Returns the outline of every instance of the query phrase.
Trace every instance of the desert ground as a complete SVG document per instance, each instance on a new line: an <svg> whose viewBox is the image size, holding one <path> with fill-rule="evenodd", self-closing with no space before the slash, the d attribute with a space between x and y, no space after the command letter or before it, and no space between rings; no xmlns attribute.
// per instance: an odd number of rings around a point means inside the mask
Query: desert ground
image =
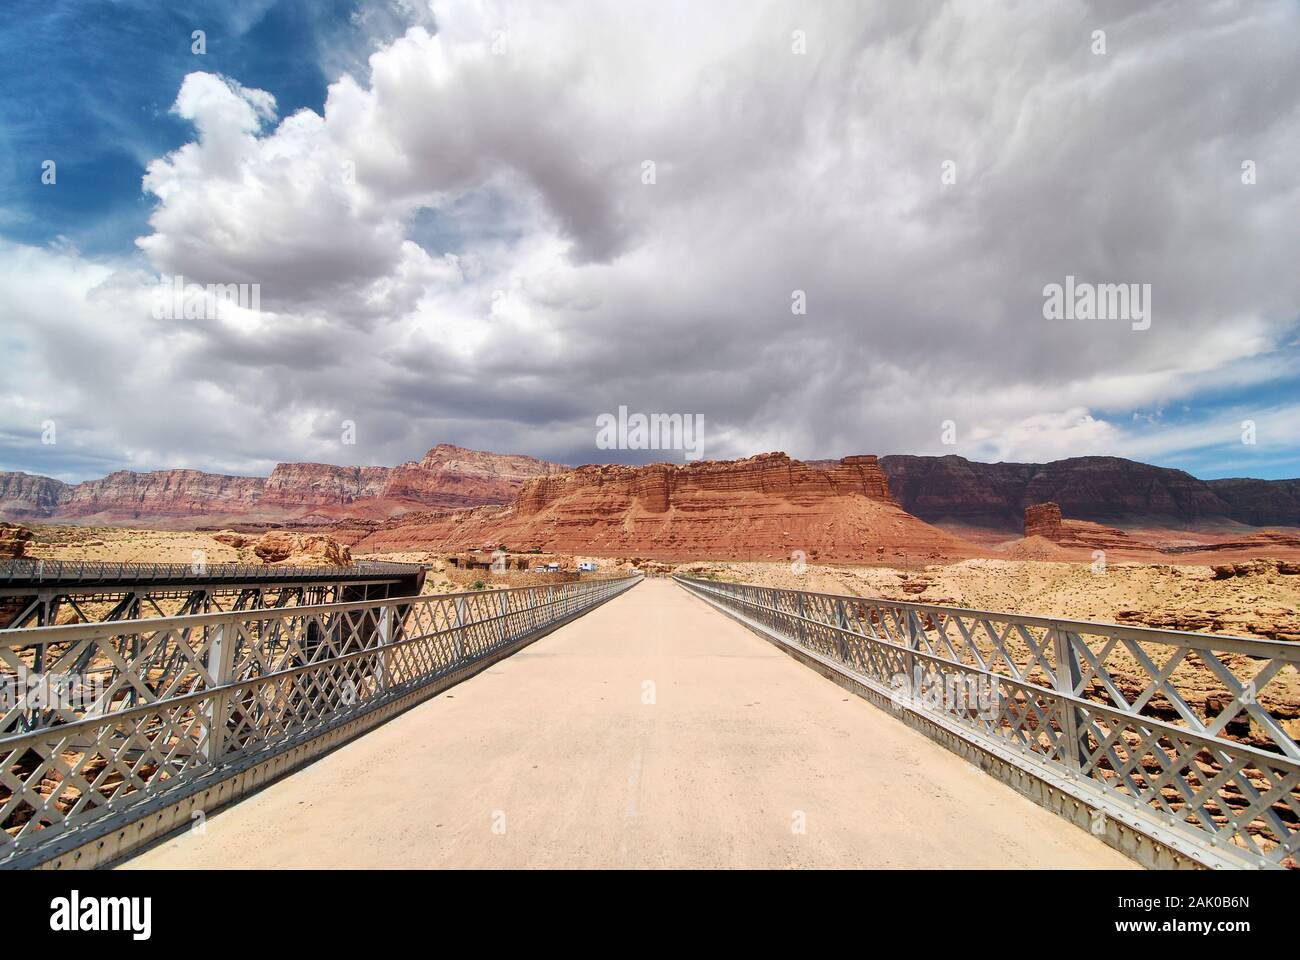
<svg viewBox="0 0 1300 960"><path fill-rule="evenodd" d="M190 531L131 528L116 526L49 525L32 526L33 539L25 545L24 559L78 562L191 564L200 558L208 564L236 563L259 564L264 562L253 550L260 536L229 531ZM552 575L513 568L503 573L453 567L446 553L411 550L393 552L356 554L353 559L424 564L428 570L423 590L425 596L476 589L526 586L555 581ZM557 560L569 571L581 560L594 560L600 565L595 574L581 574L582 580L620 574L634 566L631 560L548 553L527 555L530 561ZM311 563L316 558L294 558L285 562Z"/></svg>
<svg viewBox="0 0 1300 960"><path fill-rule="evenodd" d="M1232 565L1243 573L1223 578L1212 566L1147 563L1111 563L1102 567L1087 563L1028 560L972 559L949 564L934 564L918 570L842 565L808 565L804 573L796 573L792 564L712 562L682 565L683 569L704 573L722 580L813 591L1023 614L1138 625L1277 640L1300 641L1300 575L1280 573L1276 561L1261 560Z"/></svg>
<svg viewBox="0 0 1300 960"><path fill-rule="evenodd" d="M976 558L907 568L877 565L808 563L802 573L790 562L709 561L653 565L661 569L700 573L723 580L831 593L1184 630L1300 642L1300 575L1282 572L1296 567L1270 559L1256 558L1217 565L1138 562L1091 563L1033 559ZM182 531L54 525L35 526L25 554L36 559L123 562L192 563L198 550L208 563L261 562L247 543L236 547L223 532ZM359 553L355 558L420 563L429 567L425 593L444 593L476 587L521 586L541 581L547 575L515 570L500 574L454 568L445 554L427 551ZM600 575L614 574L642 563L638 558L552 555L569 567L583 558L597 560Z"/></svg>

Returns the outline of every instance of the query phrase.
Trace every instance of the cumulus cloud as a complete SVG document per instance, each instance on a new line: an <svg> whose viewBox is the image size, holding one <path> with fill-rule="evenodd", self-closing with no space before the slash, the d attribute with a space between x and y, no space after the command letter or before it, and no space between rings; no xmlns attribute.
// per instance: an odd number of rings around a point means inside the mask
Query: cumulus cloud
<svg viewBox="0 0 1300 960"><path fill-rule="evenodd" d="M1130 413L1287 376L1300 300L1300 186L1293 175L1300 148L1300 15L1291 3L1225 3L1192 9L1161 3L807 4L734 2L710 4L441 3L330 85L322 110L279 116L272 94L205 72L186 77L172 109L194 126L194 141L150 163L142 186L157 204L140 247L152 271L209 283L260 282L263 313L253 324L154 322L135 264L93 262L51 251L10 250L7 289L35 270L57 287L71 344L35 320L42 307L22 297L6 326L30 362L6 400L5 423L30 424L32 404L52 403L91 438L97 455L121 463L258 469L273 459L396 462L441 439L580 462L610 457L595 447L594 417L622 405L648 412L703 413L710 457L780 448L805 457L916 451L1014 460L1126 451L1170 458L1232 423L1206 414L1195 430L1134 426ZM1045 320L1042 288L1069 275L1090 282L1151 284L1152 328L1136 332L1126 320ZM358 422L358 448L338 447L340 420ZM957 447L940 442L945 420L957 424ZM1106 31L1107 53L1092 52L1093 30ZM806 315L790 310L797 290L807 299ZM1243 161L1257 169L1256 183L1242 183ZM88 384L114 394L100 404Z"/></svg>

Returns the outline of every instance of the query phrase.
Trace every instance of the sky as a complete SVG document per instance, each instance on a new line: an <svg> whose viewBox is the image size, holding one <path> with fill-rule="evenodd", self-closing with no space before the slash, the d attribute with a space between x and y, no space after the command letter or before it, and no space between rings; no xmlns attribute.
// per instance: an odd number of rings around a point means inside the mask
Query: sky
<svg viewBox="0 0 1300 960"><path fill-rule="evenodd" d="M187 468L260 475L282 460L395 465L441 442L573 463L683 461L684 450L609 449L598 443L601 415L629 412L703 417L701 455L716 460L778 449L805 460L863 453L955 454L982 461L1043 461L1081 455L1121 455L1210 477L1300 477L1300 3L1290 0L1196 3L1101 0L798 2L308 0L7 2L0 9L0 467L79 481L119 469ZM1131 309L1049 310L1051 286L1131 292ZM210 293L170 294L181 284L248 286L236 304Z"/></svg>

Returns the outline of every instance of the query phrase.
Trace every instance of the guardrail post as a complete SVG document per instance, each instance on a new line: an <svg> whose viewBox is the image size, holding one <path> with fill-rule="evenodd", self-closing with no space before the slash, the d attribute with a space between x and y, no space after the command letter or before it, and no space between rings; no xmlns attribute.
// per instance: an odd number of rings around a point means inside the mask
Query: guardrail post
<svg viewBox="0 0 1300 960"><path fill-rule="evenodd" d="M906 641L909 652L905 654L905 668L907 688L910 692L914 703L919 702L918 698L921 691L921 677L917 676L915 657L911 651L919 649L919 624L914 610L908 609L906 623Z"/></svg>
<svg viewBox="0 0 1300 960"><path fill-rule="evenodd" d="M799 641L803 646L807 646L807 635L805 617L804 597L802 591L795 594L797 601L797 612L798 618L797 622Z"/></svg>
<svg viewBox="0 0 1300 960"><path fill-rule="evenodd" d="M846 609L846 602L840 598L836 603L836 614L839 631L848 631L848 619ZM841 663L849 663L847 640L843 632L835 632L837 650Z"/></svg>
<svg viewBox="0 0 1300 960"><path fill-rule="evenodd" d="M1066 696L1074 696L1081 677L1076 653L1067 631L1054 625L1048 629L1052 639L1055 659L1055 688L1057 692ZM1062 698L1060 702L1061 730L1064 746L1061 752L1064 764L1072 770L1081 770L1087 757L1087 747L1082 728L1080 712L1070 701Z"/></svg>
<svg viewBox="0 0 1300 960"><path fill-rule="evenodd" d="M456 629L453 634L453 665L464 658L465 600L464 596L457 596L454 602Z"/></svg>
<svg viewBox="0 0 1300 960"><path fill-rule="evenodd" d="M235 640L237 629L233 620L219 622L214 626L208 652L207 665L209 687L222 687L231 682L233 673ZM225 748L228 721L230 716L229 691L223 691L210 695L207 710L208 726L203 745L204 755L210 763L217 763Z"/></svg>
<svg viewBox="0 0 1300 960"><path fill-rule="evenodd" d="M379 647L376 668L377 693L383 690L390 681L389 653L386 649L392 642L393 607L387 606L381 608L378 627Z"/></svg>

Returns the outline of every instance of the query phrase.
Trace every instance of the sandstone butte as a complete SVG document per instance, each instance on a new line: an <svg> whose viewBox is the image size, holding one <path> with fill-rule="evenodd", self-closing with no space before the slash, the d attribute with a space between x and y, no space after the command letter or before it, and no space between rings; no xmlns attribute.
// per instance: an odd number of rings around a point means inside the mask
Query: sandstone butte
<svg viewBox="0 0 1300 960"><path fill-rule="evenodd" d="M526 481L510 507L483 507L473 510L413 513L371 526L353 528L353 550L359 553L420 549L449 550L504 544L510 549L635 556L661 560L683 560L704 556L742 559L798 560L797 550L807 562L852 560L921 561L978 555L976 547L904 512L891 497L888 482L875 456L854 456L809 465L777 452L738 460L640 466L591 465Z"/></svg>
<svg viewBox="0 0 1300 960"><path fill-rule="evenodd" d="M1213 563L1219 555L1234 553L1260 553L1279 558L1300 557L1300 538L1295 532L1266 530L1215 536L1199 535L1194 537L1156 528L1127 531L1087 521L1064 518L1059 504L1050 501L1026 506L1024 513L1024 540L1004 546L1009 555L1018 559L1084 561L1102 551L1116 559L1145 559L1173 557L1184 563ZM1295 563L1288 559L1286 565L1289 569Z"/></svg>
<svg viewBox="0 0 1300 960"><path fill-rule="evenodd" d="M1133 538L1121 530L1086 521L1070 520L1063 519L1061 509L1057 503L1048 502L1025 507L1024 518L1024 538L1040 537L1063 547L1090 550L1134 550L1151 549L1149 545Z"/></svg>

